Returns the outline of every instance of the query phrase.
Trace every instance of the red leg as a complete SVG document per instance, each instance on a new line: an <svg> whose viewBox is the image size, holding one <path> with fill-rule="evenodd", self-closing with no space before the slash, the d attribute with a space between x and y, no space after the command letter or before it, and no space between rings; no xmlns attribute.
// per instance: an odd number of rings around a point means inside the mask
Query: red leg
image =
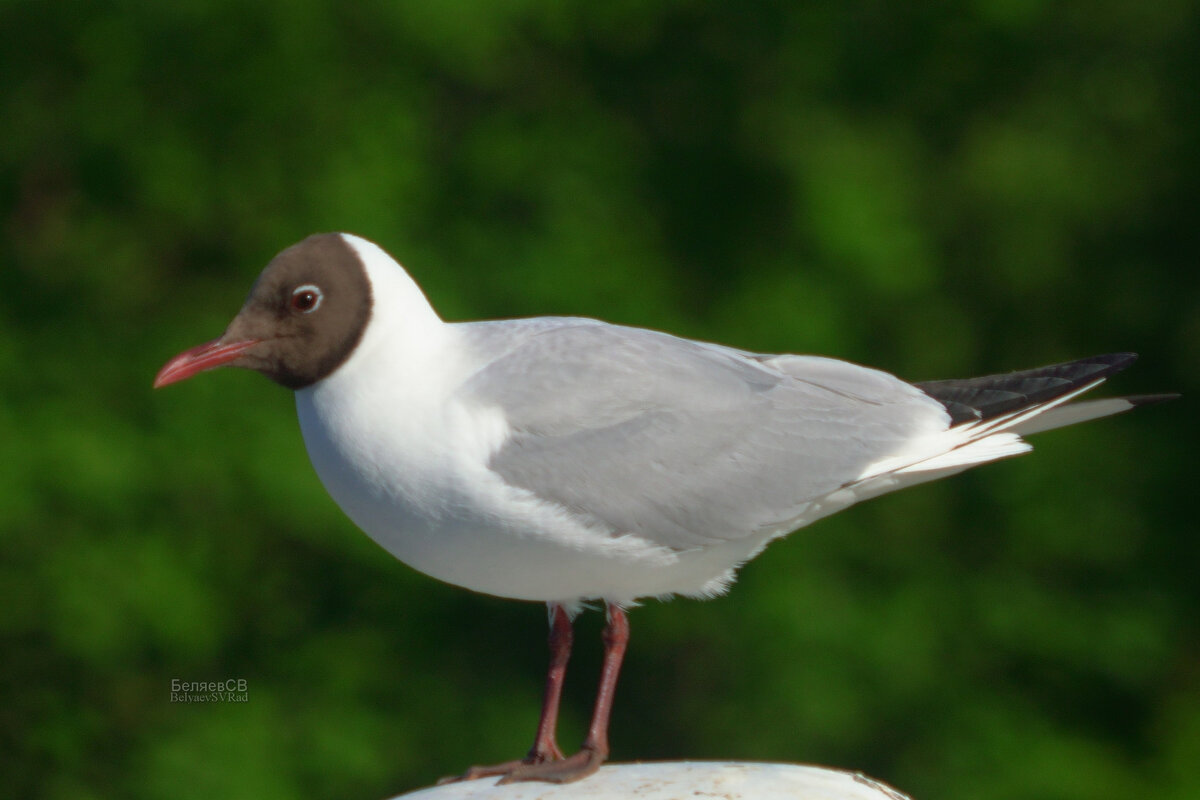
<svg viewBox="0 0 1200 800"><path fill-rule="evenodd" d="M556 726L565 674L573 643L573 625L563 606L555 605L551 607L551 623L548 643L551 655L544 692L543 704L534 744L525 760L526 763L540 763L564 758L556 742Z"/></svg>
<svg viewBox="0 0 1200 800"><path fill-rule="evenodd" d="M534 763L521 763L509 771L498 783L502 784L520 781L537 780L558 783L572 782L593 774L607 758L609 752L608 729L618 676L629 637L629 627L627 617L623 609L611 603L607 605L608 623L603 634L605 652L600 681L592 718L585 740L579 752L563 760Z"/></svg>
<svg viewBox="0 0 1200 800"><path fill-rule="evenodd" d="M565 674L573 642L573 630L571 621L565 609L554 603L550 608L550 629L549 638L550 660L544 692L543 703L534 743L526 758L494 765L471 767L461 775L441 779L438 784L498 775L508 775L521 766L540 764L564 758L556 742L556 726Z"/></svg>

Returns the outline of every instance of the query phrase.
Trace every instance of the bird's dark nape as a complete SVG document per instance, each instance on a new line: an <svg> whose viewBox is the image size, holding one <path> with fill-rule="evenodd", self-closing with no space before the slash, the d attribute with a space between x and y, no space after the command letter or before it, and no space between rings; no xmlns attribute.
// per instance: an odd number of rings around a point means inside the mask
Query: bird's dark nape
<svg viewBox="0 0 1200 800"><path fill-rule="evenodd" d="M1136 353L1113 353L1022 371L971 378L921 382L914 385L943 404L949 413L953 424L989 419L1011 411L1049 401L1068 393L1077 388L1112 375L1130 366L1137 358ZM1127 398L1132 404L1143 404L1171 399L1171 395L1155 395L1142 398Z"/></svg>

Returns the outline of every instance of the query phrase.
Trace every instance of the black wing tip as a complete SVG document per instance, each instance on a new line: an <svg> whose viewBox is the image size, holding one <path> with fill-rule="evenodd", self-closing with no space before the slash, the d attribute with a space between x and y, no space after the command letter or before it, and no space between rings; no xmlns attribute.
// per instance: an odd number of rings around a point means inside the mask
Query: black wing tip
<svg viewBox="0 0 1200 800"><path fill-rule="evenodd" d="M951 416L952 424L991 418L1021 408L1044 403L1083 387L1090 387L1127 368L1137 360L1138 354L1130 352L1117 352L1097 355L1037 368L967 379L924 382L915 385L943 404ZM1129 400L1132 405L1144 405L1172 399L1173 395L1147 395Z"/></svg>
<svg viewBox="0 0 1200 800"><path fill-rule="evenodd" d="M1108 377L1130 367L1138 358L1138 354L1131 352L1118 352L1097 355L1032 369L1022 370L1010 373L1009 377L1016 377L1026 375L1037 375L1061 377L1079 384Z"/></svg>
<svg viewBox="0 0 1200 800"><path fill-rule="evenodd" d="M1066 366L1092 364L1102 365L1101 373L1105 376L1124 370L1133 364L1139 357L1137 353L1129 352L1119 352L1099 355L1064 363L1060 366Z"/></svg>
<svg viewBox="0 0 1200 800"><path fill-rule="evenodd" d="M1178 399L1183 396L1179 393L1163 393L1160 394L1125 396L1121 398L1128 402L1134 407L1152 406Z"/></svg>

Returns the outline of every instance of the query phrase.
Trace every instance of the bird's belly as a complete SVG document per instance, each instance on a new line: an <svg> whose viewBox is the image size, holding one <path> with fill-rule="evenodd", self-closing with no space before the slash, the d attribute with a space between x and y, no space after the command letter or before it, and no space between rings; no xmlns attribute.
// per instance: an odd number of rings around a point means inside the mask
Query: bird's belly
<svg viewBox="0 0 1200 800"><path fill-rule="evenodd" d="M369 426L356 430L351 417L327 414L297 393L300 422L310 459L327 491L353 522L399 560L434 578L475 591L508 598L565 603L594 598L622 602L642 597L674 594L713 595L723 590L731 578L731 570L760 548L762 543L742 541L681 553L657 546L635 536L621 536L511 486L486 467L486 455L473 451L469 442L445 449L443 436L434 447L422 446L421 430L389 426L386 435Z"/></svg>

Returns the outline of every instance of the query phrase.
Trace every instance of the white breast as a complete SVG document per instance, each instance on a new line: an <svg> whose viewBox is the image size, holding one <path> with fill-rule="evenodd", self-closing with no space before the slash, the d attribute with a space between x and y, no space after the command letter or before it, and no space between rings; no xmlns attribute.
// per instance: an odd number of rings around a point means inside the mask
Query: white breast
<svg viewBox="0 0 1200 800"><path fill-rule="evenodd" d="M355 524L401 561L435 578L476 591L516 599L571 602L592 597L628 602L638 597L676 593L710 595L721 591L730 578L730 568L749 557L760 544L744 541L722 548L679 554L605 528L508 485L486 466L488 458L507 438L508 426L499 410L464 405L453 390L474 368L448 339L439 356L401 364L386 356L390 348L362 350L326 380L296 393L298 416L311 461L330 495Z"/></svg>

